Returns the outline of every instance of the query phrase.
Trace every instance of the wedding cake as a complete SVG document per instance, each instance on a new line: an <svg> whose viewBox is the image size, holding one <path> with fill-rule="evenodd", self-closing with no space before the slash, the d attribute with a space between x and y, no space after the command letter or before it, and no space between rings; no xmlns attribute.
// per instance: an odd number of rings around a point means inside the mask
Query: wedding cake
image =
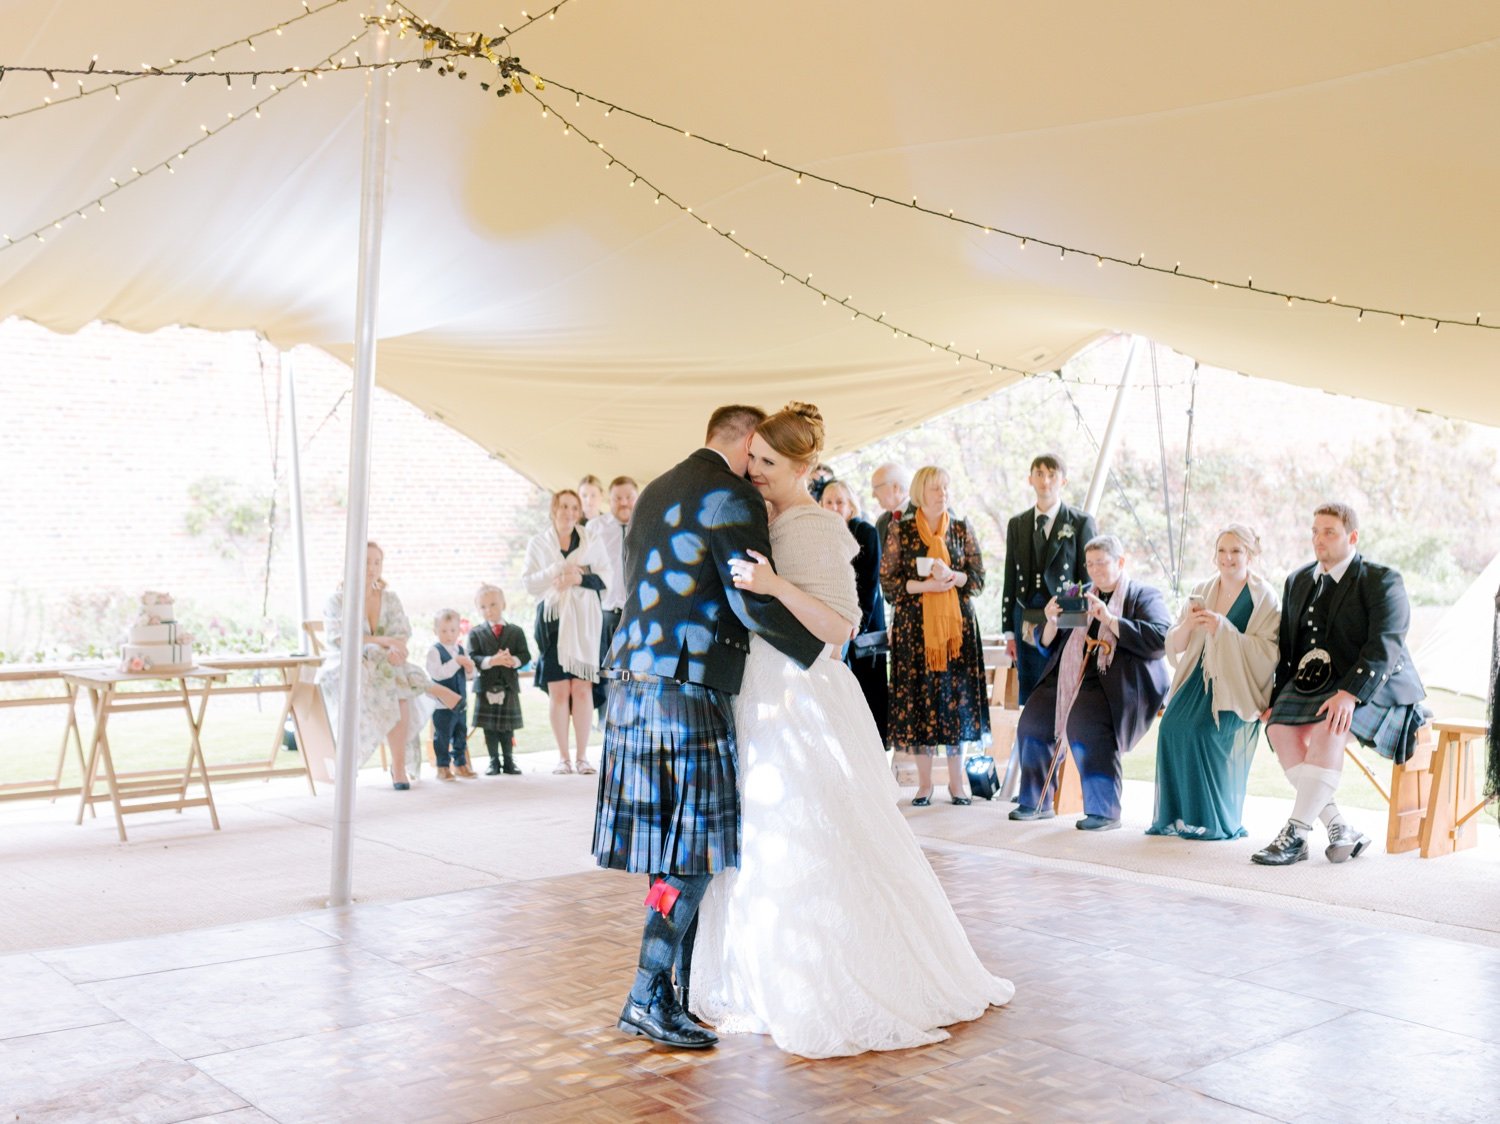
<svg viewBox="0 0 1500 1124"><path fill-rule="evenodd" d="M173 599L170 594L147 591L141 597L141 612L129 630L122 648L120 670L132 672L183 670L193 665L192 636L180 630L175 620Z"/></svg>

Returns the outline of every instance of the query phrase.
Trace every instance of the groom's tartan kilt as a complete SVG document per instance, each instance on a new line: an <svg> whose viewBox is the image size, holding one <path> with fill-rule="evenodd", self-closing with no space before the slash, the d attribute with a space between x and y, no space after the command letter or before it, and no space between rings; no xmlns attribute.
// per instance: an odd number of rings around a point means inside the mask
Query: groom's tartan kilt
<svg viewBox="0 0 1500 1124"><path fill-rule="evenodd" d="M703 685L612 680L609 686L593 848L599 866L641 873L709 874L739 865L739 807L731 698Z"/></svg>
<svg viewBox="0 0 1500 1124"><path fill-rule="evenodd" d="M1367 703L1357 704L1351 717L1350 733L1360 744L1374 749L1384 757L1398 764L1407 761L1413 752L1416 730L1427 721L1428 713L1420 704L1383 707ZM1302 695L1288 686L1282 690L1273 703L1267 725L1301 726L1323 722L1324 716L1318 713L1319 708L1336 693L1337 688L1332 686L1314 695Z"/></svg>

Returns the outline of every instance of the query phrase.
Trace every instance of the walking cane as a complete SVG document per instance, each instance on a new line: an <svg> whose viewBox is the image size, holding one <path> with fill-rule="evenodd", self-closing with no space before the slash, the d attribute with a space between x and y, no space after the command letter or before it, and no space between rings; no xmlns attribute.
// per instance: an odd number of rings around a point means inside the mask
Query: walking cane
<svg viewBox="0 0 1500 1124"><path fill-rule="evenodd" d="M1069 747L1066 730L1056 731L1055 747L1039 800L1046 798L1062 758ZM1086 671L1088 657L1095 649L1102 648L1107 652L1113 649L1109 641L1086 636L1083 666L1080 670L1078 684L1080 688ZM1052 798L1055 805L1056 794Z"/></svg>

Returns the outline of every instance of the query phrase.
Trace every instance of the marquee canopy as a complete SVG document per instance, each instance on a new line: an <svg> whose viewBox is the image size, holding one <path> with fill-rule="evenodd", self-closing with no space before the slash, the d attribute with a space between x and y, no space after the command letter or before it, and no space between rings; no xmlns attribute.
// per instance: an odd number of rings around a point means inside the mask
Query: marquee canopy
<svg viewBox="0 0 1500 1124"><path fill-rule="evenodd" d="M493 66L465 59L466 80L412 67L392 77L378 379L546 485L590 471L652 473L698 439L706 411L724 400L814 400L825 410L835 450L849 448L1059 363L1105 332L1138 332L1218 366L1500 425L1499 332L1429 318L1500 323L1496 207L1500 175L1500 7L1486 0L1378 8L1362 2L954 4L568 0L503 47L548 83L543 91L495 97ZM82 79L106 91L70 102L78 77L9 71L0 82L0 115L55 100L57 105L0 121L0 234L0 311L69 331L98 318L146 332L170 324L263 331L276 345L315 344L347 357L354 319L363 77L341 72L291 86L252 112L285 77ZM253 72L373 53L356 0L226 0L131 5L90 0L4 0L0 67L163 67L221 46L189 67ZM452 31L498 33L525 21L510 4L428 1L417 14ZM1130 266L1138 260L1225 282L1215 287ZM1337 309L1230 287L1253 287L1350 304ZM899 335L901 330L981 357L959 359ZM731 153L698 138L720 140L808 175ZM411 36L391 44L398 60L422 53Z"/></svg>

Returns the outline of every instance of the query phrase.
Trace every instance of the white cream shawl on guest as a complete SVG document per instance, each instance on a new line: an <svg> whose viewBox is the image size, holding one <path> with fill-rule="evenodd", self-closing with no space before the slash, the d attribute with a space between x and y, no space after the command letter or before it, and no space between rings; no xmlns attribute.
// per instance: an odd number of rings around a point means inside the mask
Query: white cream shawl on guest
<svg viewBox="0 0 1500 1124"><path fill-rule="evenodd" d="M1280 604L1275 589L1252 571L1247 582L1252 601L1252 613L1244 634L1224 619L1215 633L1193 628L1188 619L1189 605L1185 602L1166 638L1167 659L1175 666L1172 694L1187 680L1202 655L1205 684L1216 726L1219 712L1228 710L1247 722L1257 719L1268 704L1279 653ZM1222 578L1219 574L1194 589L1209 607L1216 603Z"/></svg>
<svg viewBox="0 0 1500 1124"><path fill-rule="evenodd" d="M599 576L606 586L605 594L614 575L606 544L586 527L578 528L579 546L563 555L554 529L549 526L528 542L523 581L529 594L542 600L545 619L558 621L557 658L562 669L570 675L593 682L598 682L602 628L602 594L582 586L574 586L561 590L554 588L553 581L570 563Z"/></svg>

